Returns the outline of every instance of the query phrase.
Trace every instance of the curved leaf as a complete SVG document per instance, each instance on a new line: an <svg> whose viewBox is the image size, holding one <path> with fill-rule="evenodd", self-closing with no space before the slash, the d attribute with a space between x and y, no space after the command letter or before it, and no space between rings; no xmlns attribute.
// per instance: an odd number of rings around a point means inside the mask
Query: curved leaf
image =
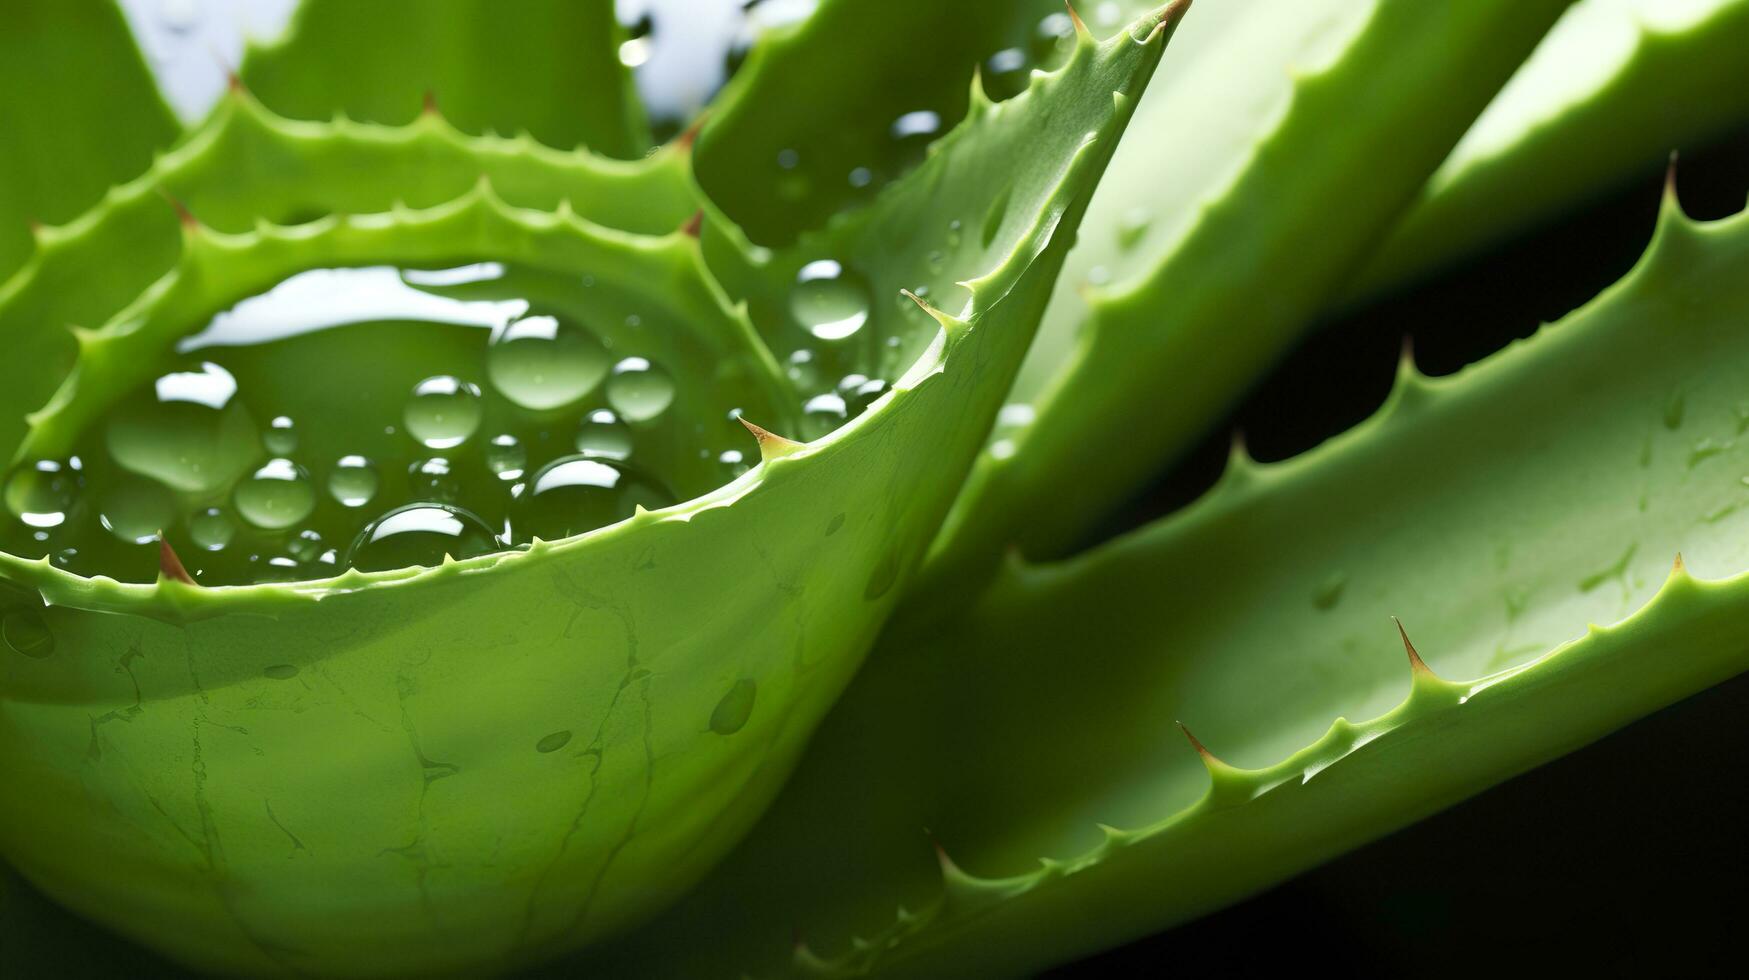
<svg viewBox="0 0 1749 980"><path fill-rule="evenodd" d="M755 973L945 975L1023 973L1179 921L1234 900L1595 738L1628 721L1749 667L1749 489L1749 408L1741 395L1749 381L1749 214L1698 226L1667 206L1650 252L1626 279L1567 320L1450 379L1425 379L1408 366L1380 416L1300 458L1262 466L1237 455L1220 486L1184 512L1062 565L1012 565L968 615L927 631L890 633L818 735L791 785L751 838L687 900L617 949L605 972L630 962L684 976L723 963ZM1421 650L1408 658L1388 616L1400 615ZM1185 745L1180 718L1214 755Z"/></svg>
<svg viewBox="0 0 1749 980"><path fill-rule="evenodd" d="M528 134L545 145L567 148L581 145L603 155L624 158L640 157L650 145L648 126L617 48L624 38L609 0L523 0L510 4L479 0L303 0L284 38L270 45L251 45L242 68L243 78L265 103L281 114L304 119L327 119L339 111L359 120L400 125L416 119L429 95L464 132Z"/></svg>

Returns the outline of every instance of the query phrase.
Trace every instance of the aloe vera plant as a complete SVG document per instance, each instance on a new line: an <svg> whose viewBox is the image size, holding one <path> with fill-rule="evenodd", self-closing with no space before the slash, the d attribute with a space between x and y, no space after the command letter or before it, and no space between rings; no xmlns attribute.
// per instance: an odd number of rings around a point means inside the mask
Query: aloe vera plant
<svg viewBox="0 0 1749 980"><path fill-rule="evenodd" d="M1303 458L1260 466L1238 449L1214 492L1163 523L1065 559L1090 524L1199 433L1318 317L1506 234L1535 213L1469 204L1515 174L1544 182L1543 213L1749 111L1729 98L1669 117L1645 87L1678 74L1694 93L1749 91L1734 52L1749 4L1717 1L1570 87L1538 86L1540 65L1580 59L1617 8L1557 2L1303 4L1286 17L1212 4L1102 4L1093 27L1051 4L824 1L810 17L763 40L701 125L652 150L609 4L304 4L283 41L252 50L209 118L180 136L155 95L135 97L115 152L63 174L54 162L90 154L97 100L29 105L43 138L3 150L11 252L0 252L0 446L7 459L0 543L0 856L58 903L196 969L228 974L385 976L506 971L552 959L607 975L1023 973L1213 909L1563 752L1743 669L1741 499L1744 219L1692 223L1668 200L1652 248L1627 279L1542 336L1450 379L1424 379L1408 359L1381 415ZM59 72L90 62L152 92L113 6L91 0L33 13ZM1547 133L1608 144L1571 188L1549 175L1573 149ZM27 896L6 893L0 935L23 944ZM1638 112L1661 126L1597 136L1597 119Z"/></svg>

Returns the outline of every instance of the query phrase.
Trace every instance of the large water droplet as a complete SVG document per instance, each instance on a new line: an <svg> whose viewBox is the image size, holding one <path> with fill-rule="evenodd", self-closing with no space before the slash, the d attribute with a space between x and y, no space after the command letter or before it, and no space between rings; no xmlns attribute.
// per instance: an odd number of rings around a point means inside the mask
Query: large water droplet
<svg viewBox="0 0 1749 980"><path fill-rule="evenodd" d="M233 495L233 502L239 514L252 525L267 530L285 529L302 521L314 510L316 495L308 473L289 459L277 458L269 461L236 486Z"/></svg>
<svg viewBox="0 0 1749 980"><path fill-rule="evenodd" d="M527 463L527 452L521 444L513 435L501 434L490 439L486 454L488 466L496 476L505 481L513 481L521 478Z"/></svg>
<svg viewBox="0 0 1749 980"><path fill-rule="evenodd" d="M237 385L231 373L212 363L203 363L197 370L171 373L157 379L149 392L112 414L106 429L106 446L120 467L190 493L212 493L235 481L259 455L260 441L254 421L236 397Z"/></svg>
<svg viewBox="0 0 1749 980"><path fill-rule="evenodd" d="M857 333L867 321L870 309L868 288L857 275L846 270L836 260L820 259L808 263L801 268L791 293L790 305L792 314L801 325L817 338L828 341L841 341Z"/></svg>
<svg viewBox="0 0 1749 980"><path fill-rule="evenodd" d="M19 654L34 659L42 659L52 655L54 648L54 636L40 610L27 608L9 610L0 615L0 637L10 649Z"/></svg>
<svg viewBox="0 0 1749 980"><path fill-rule="evenodd" d="M517 516L512 520L520 539L537 536L550 541L593 530L631 517L639 505L652 510L674 504L674 496L652 478L624 462L575 454L554 460L537 472L519 497Z"/></svg>
<svg viewBox="0 0 1749 980"><path fill-rule="evenodd" d="M227 512L217 507L208 507L196 513L188 519L188 528L190 536L198 547L208 551L221 551L233 541L237 528L235 523Z"/></svg>
<svg viewBox="0 0 1749 980"><path fill-rule="evenodd" d="M365 571L383 571L416 566L435 566L441 564L446 554L458 560L498 551L499 543L485 522L470 512L453 506L419 502L394 509L367 526L353 544L347 558L347 565Z"/></svg>
<svg viewBox="0 0 1749 980"><path fill-rule="evenodd" d="M710 730L720 735L731 735L743 728L752 714L757 692L756 681L744 678L737 681L721 699L713 710L709 723Z"/></svg>
<svg viewBox="0 0 1749 980"><path fill-rule="evenodd" d="M434 376L416 384L404 411L404 421L409 435L431 449L446 449L458 446L468 440L479 427L483 413L479 389L474 385L451 376Z"/></svg>
<svg viewBox="0 0 1749 980"><path fill-rule="evenodd" d="M579 325L547 315L533 315L511 321L494 331L487 354L487 374L493 385L511 401L527 409L545 411L571 404L592 392L607 374L610 362L608 352L594 334Z"/></svg>
<svg viewBox="0 0 1749 980"><path fill-rule="evenodd" d="M657 417L673 402L675 388L673 380L663 368L641 357L627 357L615 365L607 386L608 401L621 418L634 423Z"/></svg>
<svg viewBox="0 0 1749 980"><path fill-rule="evenodd" d="M537 752L544 754L557 751L570 742L572 735L571 731L565 730L552 733L540 739L536 745Z"/></svg>
<svg viewBox="0 0 1749 980"><path fill-rule="evenodd" d="M362 507L376 495L380 485L380 478L373 464L361 455L349 455L341 458L330 473L328 484L330 493L336 501L348 508Z"/></svg>
<svg viewBox="0 0 1749 980"><path fill-rule="evenodd" d="M630 456L633 446L633 437L630 430L611 410L597 409L590 413L579 428L575 441L577 450L586 455L614 459L624 459Z"/></svg>
<svg viewBox="0 0 1749 980"><path fill-rule="evenodd" d="M128 543L143 544L157 540L160 531L171 524L175 517L175 501L169 490L159 483L135 477L123 477L106 487L99 502L100 523L118 538Z"/></svg>
<svg viewBox="0 0 1749 980"><path fill-rule="evenodd" d="M12 473L5 484L4 501L7 509L30 527L42 529L56 527L63 523L76 497L79 485L78 476L69 466L54 460L40 460L20 466Z"/></svg>

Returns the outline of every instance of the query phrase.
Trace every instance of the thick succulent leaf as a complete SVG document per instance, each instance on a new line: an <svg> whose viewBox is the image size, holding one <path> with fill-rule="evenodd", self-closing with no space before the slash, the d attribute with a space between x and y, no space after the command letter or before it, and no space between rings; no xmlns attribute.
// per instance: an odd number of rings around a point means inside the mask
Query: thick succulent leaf
<svg viewBox="0 0 1749 980"><path fill-rule="evenodd" d="M1348 286L1348 300L1361 299L1469 255L1517 229L1545 220L1637 173L1653 173L1674 147L1692 145L1749 120L1749 0L1705 0L1676 4L1653 0L1584 0L1572 7L1459 143L1359 277Z"/></svg>
<svg viewBox="0 0 1749 980"><path fill-rule="evenodd" d="M200 130L134 180L111 190L97 208L62 226L39 228L37 254L0 288L0 335L15 355L0 361L0 457L10 459L23 432L22 415L44 404L69 369L77 348L68 327L94 328L172 268L182 248L177 215L168 195L213 229L242 233L261 219L276 224L303 222L325 215L387 210L394 202L424 208L452 199L484 176L510 204L547 210L563 206L598 224L654 235L678 228L696 209L684 145L669 146L638 162L608 161L584 152L550 150L528 138L466 137L437 113L426 113L404 128L352 122L297 122L275 116L241 88L234 88Z"/></svg>
<svg viewBox="0 0 1749 980"><path fill-rule="evenodd" d="M414 120L429 95L462 130L475 134L527 132L546 145L567 148L580 145L607 156L637 158L650 146L648 126L618 49L623 37L610 0L523 0L510 4L485 0L303 0L283 40L248 50L242 72L249 86L275 111L301 119L326 119L339 110L356 119L398 125Z"/></svg>
<svg viewBox="0 0 1749 980"><path fill-rule="evenodd" d="M109 187L144 170L154 151L174 140L179 128L161 97L113 0L41 0L8 6L0 36L0 90L9 93L0 108L0 190L0 281L11 274L32 254L31 223L62 223L86 209Z"/></svg>
<svg viewBox="0 0 1749 980"><path fill-rule="evenodd" d="M698 177L707 193L753 240L766 245L787 245L801 232L821 225L835 212L864 197L915 161L931 133L902 136L894 128L902 117L933 118L934 126L953 126L978 96L969 94L974 73L983 59L998 51L1049 60L1059 39L1052 31L1068 20L1061 0L972 0L968 2L825 0L808 18L767 34L721 96L700 135ZM1114 32L1126 19L1159 3L1125 0L1101 5L1099 19Z"/></svg>
<svg viewBox="0 0 1749 980"><path fill-rule="evenodd" d="M935 232L937 194L1012 168L1014 145L1033 149L1011 192L984 249L955 259L970 287L963 317L936 312L921 331L888 310L884 329L931 337L912 366L864 415L807 446L762 437L763 463L724 489L578 537L440 566L292 584L202 589L168 579L130 586L0 554L6 656L0 658L0 750L12 790L0 804L0 849L34 884L75 909L191 963L227 972L418 973L524 960L606 934L676 897L745 831L779 787L812 727L842 690L913 570L981 442L1046 300L1092 188L1165 42L1160 14L1104 46L1084 41L1061 73L1037 78L1028 94L976 115L854 225L856 248ZM152 345L202 325L200 316L306 267L497 258L580 272L661 294L710 291L719 334L753 346L752 326L705 281L698 243L684 232L653 240L506 205L483 188L452 204L225 234L190 223L176 269L81 344L87 356L31 435L48 449L75 428L80 406L114 393ZM893 250L876 280L931 281L915 251Z"/></svg>
<svg viewBox="0 0 1749 980"><path fill-rule="evenodd" d="M1649 253L1625 280L1569 319L1450 379L1425 379L1408 366L1380 415L1303 457L1262 466L1237 455L1218 488L1181 514L1062 565L1012 565L968 615L923 633L890 633L819 734L788 790L745 844L685 902L626 942L604 968L662 965L675 975L731 971L932 975L1020 973L1180 921L1249 893L1604 734L1627 721L1749 668L1749 440L1749 334L1749 216L1695 225L1669 205ZM1431 670L1406 655L1390 616L1401 615ZM1222 762L1188 747L1174 720L1184 720ZM931 836L957 864L932 854Z"/></svg>
<svg viewBox="0 0 1749 980"><path fill-rule="evenodd" d="M1358 13L1346 4L1327 29L1342 31L1346 41L1331 46L1299 24L1289 58L1327 52L1328 62L1289 69L1284 93L1240 89L1249 101L1231 115L1251 122L1237 143L1248 146L1233 178L1130 261L1135 272L1110 286L1060 294L1051 330L1059 345L1065 329L1079 329L1073 348L1034 401L1037 421L1002 438L981 461L944 533L932 578L941 582L977 581L973 567L1011 541L1035 556L1060 552L1190 440L1306 327L1320 308L1565 6L1564 0L1443 4L1383 0ZM1102 206L1123 215L1153 198L1159 150L1142 140L1128 142L1102 194ZM1139 132L1193 141L1200 131L1169 127L1176 108L1158 100ZM1126 242L1108 233L1102 240L1089 237L1081 261L1094 261L1094 248L1120 254ZM1278 10L1250 8L1254 22L1234 29L1276 30ZM1219 93L1206 79L1185 79L1187 86Z"/></svg>

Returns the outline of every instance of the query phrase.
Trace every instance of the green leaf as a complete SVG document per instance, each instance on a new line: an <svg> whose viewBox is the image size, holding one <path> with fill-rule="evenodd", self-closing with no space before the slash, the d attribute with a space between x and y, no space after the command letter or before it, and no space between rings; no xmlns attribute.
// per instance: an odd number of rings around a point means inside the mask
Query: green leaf
<svg viewBox="0 0 1749 980"><path fill-rule="evenodd" d="M41 406L64 378L77 350L69 327L94 328L175 266L182 244L176 213L166 194L209 227L228 232L248 231L259 221L280 224L305 222L334 213L382 211L397 202L416 207L430 207L459 195L484 175L509 203L548 210L563 205L598 224L654 235L678 228L698 206L690 183L686 147L671 145L636 163L606 160L580 151L553 151L526 138L466 137L437 113L425 113L408 126L395 128L352 122L294 122L275 116L241 89L232 89L205 124L178 147L154 161L147 173L110 191L99 206L65 225L38 230L39 247L30 262L0 287L0 332L16 355L0 362L0 458L11 459L24 430L22 415Z"/></svg>
<svg viewBox="0 0 1749 980"><path fill-rule="evenodd" d="M1356 301L1453 263L1521 229L1547 220L1620 183L1628 174L1656 172L1673 149L1702 142L1749 118L1749 1L1714 0L1678 5L1642 0L1625 3L1590 0L1574 5L1454 149L1362 273L1346 287L1346 301Z"/></svg>
<svg viewBox="0 0 1749 980"><path fill-rule="evenodd" d="M281 114L304 119L326 119L337 112L371 122L402 125L417 117L428 94L461 129L472 134L526 132L545 145L566 148L581 145L606 156L636 158L650 146L648 126L617 48L623 39L609 0L521 0L513 5L482 0L303 0L285 37L275 44L251 47L243 64L242 77L263 102Z"/></svg>
<svg viewBox="0 0 1749 980"><path fill-rule="evenodd" d="M926 591L951 599L1010 541L1032 555L1058 555L1193 438L1302 332L1565 5L1565 0L1447 4L1386 0L1370 7L1305 5L1290 19L1260 8L1227 29L1234 45L1247 37L1276 38L1257 47L1269 68L1260 82L1254 62L1210 58L1189 65L1180 89L1205 94L1191 103L1156 93L1102 188L1077 260L1087 271L1108 260L1112 284L1059 291L1033 354L1035 389L1022 387L1015 397L1036 409L1036 422L1003 437L980 462L939 543ZM1197 159L1197 171L1222 175L1207 198L1165 199L1172 211L1155 211L1164 139L1175 149L1207 132L1236 134L1211 150L1230 170ZM1130 235L1138 208L1161 227Z"/></svg>
<svg viewBox="0 0 1749 980"><path fill-rule="evenodd" d="M32 254L30 224L65 222L93 204L106 188L145 170L153 151L173 141L180 127L163 101L113 0L30 0L8 6L4 31L0 31L0 92L0 132L8 134L0 144L0 281L11 274Z"/></svg>
<svg viewBox="0 0 1749 980"><path fill-rule="evenodd" d="M918 354L867 413L805 445L760 433L761 466L699 498L568 539L442 565L294 583L204 589L164 576L151 586L75 576L43 561L0 555L0 752L12 791L0 803L0 853L54 899L185 962L221 972L428 972L521 962L603 937L675 899L749 827L779 787L814 725L844 688L931 539L1018 365L1093 187L1165 42L1160 13L1102 46L1083 39L1066 66L1003 106L983 106L919 169L822 241L873 284L968 285L959 315L876 303L866 329ZM629 291L720 344L693 359L694 370L747 370L756 359L766 390L783 386L747 320L705 274L700 244L684 231L653 239L503 203L485 185L451 203L225 233L190 222L174 270L81 341L81 360L30 436L51 451L134 377L147 377L153 351L206 323L205 316L305 268L399 262L450 263L490 256L567 275L594 274L593 293ZM944 233L957 205L990 213L991 232L934 269L916 250L880 247ZM751 256L748 281L789 282L788 256Z"/></svg>
<svg viewBox="0 0 1749 980"><path fill-rule="evenodd" d="M1012 565L967 615L926 631L890 633L820 732L787 791L750 839L683 903L594 964L607 976L633 963L642 975L753 973L945 975L1025 973L1212 910L1439 809L1749 667L1749 401L1749 215L1694 225L1669 203L1649 254L1625 280L1561 323L1451 378L1425 379L1408 364L1379 416L1302 457L1263 466L1238 455L1211 494L1175 516L1062 565ZM1429 670L1416 670L1389 617L1400 615ZM1217 759L1190 748L1174 721L1183 720Z"/></svg>
<svg viewBox="0 0 1749 980"><path fill-rule="evenodd" d="M1060 47L1074 40L1061 0L973 0L969 2L825 0L807 19L766 35L720 97L699 137L698 174L701 186L752 240L767 245L789 245L800 232L821 226L831 214L869 196L918 161L931 137L955 124L967 112L974 70L998 50L1014 62L1001 79L984 78L980 89L1023 84L1028 67L1051 67ZM1128 0L1101 6L1109 28L1156 4ZM914 135L902 136L906 115L912 114Z"/></svg>

